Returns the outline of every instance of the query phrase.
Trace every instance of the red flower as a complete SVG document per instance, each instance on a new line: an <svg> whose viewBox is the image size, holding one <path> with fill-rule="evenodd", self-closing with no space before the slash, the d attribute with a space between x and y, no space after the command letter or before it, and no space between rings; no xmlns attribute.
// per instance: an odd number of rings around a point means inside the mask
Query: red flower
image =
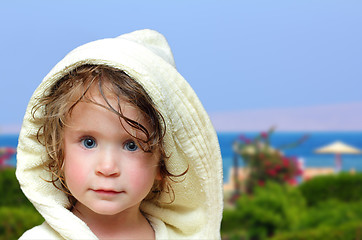
<svg viewBox="0 0 362 240"><path fill-rule="evenodd" d="M295 178L293 178L288 180L287 179L287 183L288 183L293 186L297 185L298 182L297 182Z"/></svg>
<svg viewBox="0 0 362 240"><path fill-rule="evenodd" d="M0 150L0 167L2 167L6 166L6 161L10 159L12 156L12 155L16 153L16 149L9 147L1 147Z"/></svg>
<svg viewBox="0 0 362 240"><path fill-rule="evenodd" d="M261 135L262 138L267 139L268 137L268 133L264 132L262 132Z"/></svg>
<svg viewBox="0 0 362 240"><path fill-rule="evenodd" d="M285 157L283 157L282 161L284 166L287 168L288 166L289 168L289 159Z"/></svg>
<svg viewBox="0 0 362 240"><path fill-rule="evenodd" d="M244 143L249 144L251 143L251 140L247 138L243 135L239 135L239 140L243 141Z"/></svg>
<svg viewBox="0 0 362 240"><path fill-rule="evenodd" d="M264 186L265 185L265 181L261 180L259 180L258 183L259 186Z"/></svg>
<svg viewBox="0 0 362 240"><path fill-rule="evenodd" d="M280 165L276 165L275 167L275 171L280 171L282 168L282 166Z"/></svg>
<svg viewBox="0 0 362 240"><path fill-rule="evenodd" d="M267 170L268 175L273 176L274 176L278 173L277 172L275 169L271 169Z"/></svg>
<svg viewBox="0 0 362 240"><path fill-rule="evenodd" d="M303 170L299 168L298 167L296 174L297 175L299 176L303 174Z"/></svg>

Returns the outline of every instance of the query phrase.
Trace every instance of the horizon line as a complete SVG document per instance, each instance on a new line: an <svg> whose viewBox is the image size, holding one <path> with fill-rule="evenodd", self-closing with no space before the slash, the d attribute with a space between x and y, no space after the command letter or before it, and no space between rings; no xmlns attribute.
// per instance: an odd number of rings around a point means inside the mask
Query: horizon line
<svg viewBox="0 0 362 240"><path fill-rule="evenodd" d="M362 131L362 101L355 102L307 106L293 107L281 107L258 109L214 111L208 112L211 121L217 133L218 132L236 132L240 131L247 132L266 131L273 127L278 131L291 132L305 131L324 132L339 132ZM14 124L0 124L0 135L11 134L19 134L21 129L22 124L12 123Z"/></svg>

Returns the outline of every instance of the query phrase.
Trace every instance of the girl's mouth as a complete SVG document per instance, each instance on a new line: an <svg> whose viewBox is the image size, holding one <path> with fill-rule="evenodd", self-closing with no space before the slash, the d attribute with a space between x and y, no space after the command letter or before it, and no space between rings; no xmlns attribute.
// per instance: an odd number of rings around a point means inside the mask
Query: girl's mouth
<svg viewBox="0 0 362 240"><path fill-rule="evenodd" d="M115 195L121 193L122 193L122 191L108 190L100 189L96 189L98 190L92 190L95 192L99 194L106 195Z"/></svg>

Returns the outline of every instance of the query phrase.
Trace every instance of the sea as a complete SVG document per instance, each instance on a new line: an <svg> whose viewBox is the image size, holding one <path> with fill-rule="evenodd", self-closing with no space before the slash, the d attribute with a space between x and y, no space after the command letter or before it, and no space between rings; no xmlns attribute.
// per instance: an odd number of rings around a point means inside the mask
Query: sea
<svg viewBox="0 0 362 240"><path fill-rule="evenodd" d="M316 149L336 141L341 141L357 148L362 149L362 132L311 132L279 132L277 131L270 134L270 143L275 149L297 141L302 138L305 137L304 141L295 147L282 150L283 153L287 156L293 156L302 161L305 168L313 167L314 168L335 168L335 155L331 154L319 154L315 153ZM261 134L258 132L219 132L218 135L223 162L224 178L224 182L228 182L230 169L232 167L234 154L232 147L233 142L243 136L243 138L252 139ZM362 172L362 154L352 155L343 154L342 157L342 171L349 171L353 170L358 172ZM0 134L0 147L16 147L18 142L18 135L14 134L10 135ZM6 162L10 165L16 166L16 157L15 155ZM240 157L239 166L243 166L243 162Z"/></svg>

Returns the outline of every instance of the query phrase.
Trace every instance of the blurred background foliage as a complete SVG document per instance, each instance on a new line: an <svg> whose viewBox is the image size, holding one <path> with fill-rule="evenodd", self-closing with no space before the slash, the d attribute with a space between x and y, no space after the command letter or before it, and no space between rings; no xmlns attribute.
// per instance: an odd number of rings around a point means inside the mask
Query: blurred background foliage
<svg viewBox="0 0 362 240"><path fill-rule="evenodd" d="M338 173L340 174L322 176L316 177L297 186L293 186L285 184L280 184L274 181L269 181L263 186L256 186L252 194L242 194L231 207L225 208L223 218L221 231L223 239L243 239L247 240L270 239L274 240L305 239L311 240L328 239L362 239L362 173L351 174L349 173Z"/></svg>
<svg viewBox="0 0 362 240"><path fill-rule="evenodd" d="M250 194L255 186L263 186L268 181L276 182L282 184L286 184L297 185L297 177L303 173L300 165L299 165L296 157L286 156L283 152L284 149L296 147L307 139L307 135L296 141L285 145L279 148L275 148L270 145L270 138L276 129L272 128L267 132L263 132L254 138L248 138L241 134L239 138L234 141L233 146L233 150L235 154L240 156L248 170L248 176L244 184L238 184L235 188L237 194L238 190L246 192ZM235 156L234 165L234 170L237 170L237 156ZM239 180L236 174L233 179L236 184Z"/></svg>
<svg viewBox="0 0 362 240"><path fill-rule="evenodd" d="M298 164L296 158L284 156L283 149L296 147L309 137L305 136L296 141L277 149L270 146L270 137L274 129L263 133L253 139L247 138L242 135L234 142L233 149L236 155L240 155L248 172L248 177L241 183L236 174L234 178L235 186L231 195L225 195L225 209L221 229L222 239L234 239L255 240L270 239L274 240L305 239L311 240L328 239L362 239L362 173L352 173L342 172L315 177L299 184L297 179L303 171ZM234 170L239 166L235 161Z"/></svg>
<svg viewBox="0 0 362 240"><path fill-rule="evenodd" d="M0 240L8 240L17 239L28 229L40 224L44 221L40 214L37 212L33 206L24 195L20 188L19 184L15 176L15 169L10 167L9 168L0 169L0 190L1 194L0 203Z"/></svg>

